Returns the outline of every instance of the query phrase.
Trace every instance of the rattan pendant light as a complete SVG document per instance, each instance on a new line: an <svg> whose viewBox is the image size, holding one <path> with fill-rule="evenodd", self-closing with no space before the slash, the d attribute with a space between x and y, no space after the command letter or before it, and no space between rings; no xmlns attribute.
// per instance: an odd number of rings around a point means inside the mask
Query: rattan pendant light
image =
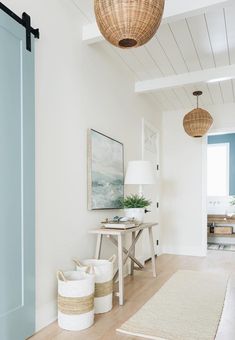
<svg viewBox="0 0 235 340"><path fill-rule="evenodd" d="M203 109L198 107L198 98L201 94L202 96L202 91L197 91L193 92L193 96L197 96L197 108L191 111L185 115L183 122L184 129L186 133L190 136L197 138L197 137L201 137L207 133L207 132L210 128L213 122L213 119L209 112Z"/></svg>
<svg viewBox="0 0 235 340"><path fill-rule="evenodd" d="M97 23L102 35L107 40L116 47L125 48L138 47L148 42L155 34L161 22L164 9L165 0L94 0L94 7Z"/></svg>

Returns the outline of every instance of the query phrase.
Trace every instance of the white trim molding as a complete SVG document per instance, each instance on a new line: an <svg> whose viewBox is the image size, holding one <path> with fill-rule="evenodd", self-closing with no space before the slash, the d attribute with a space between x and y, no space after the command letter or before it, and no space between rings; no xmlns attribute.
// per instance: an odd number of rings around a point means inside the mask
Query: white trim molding
<svg viewBox="0 0 235 340"><path fill-rule="evenodd" d="M171 76L152 79L149 80L139 81L135 83L135 93L143 93L152 92L164 89L171 88L179 86L183 86L203 82L208 82L214 80L218 80L222 78L235 79L235 64L232 65L224 66L216 68L212 68L203 70L176 75Z"/></svg>

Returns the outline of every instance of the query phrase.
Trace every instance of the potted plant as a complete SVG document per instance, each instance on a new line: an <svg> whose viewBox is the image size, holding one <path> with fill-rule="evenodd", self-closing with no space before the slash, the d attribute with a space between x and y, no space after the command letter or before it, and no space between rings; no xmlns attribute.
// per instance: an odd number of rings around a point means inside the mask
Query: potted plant
<svg viewBox="0 0 235 340"><path fill-rule="evenodd" d="M123 199L122 204L123 207L125 212L125 216L130 219L134 218L138 223L142 223L143 221L146 208L153 203L149 200L147 200L144 196L140 196L136 194L132 194L127 196Z"/></svg>

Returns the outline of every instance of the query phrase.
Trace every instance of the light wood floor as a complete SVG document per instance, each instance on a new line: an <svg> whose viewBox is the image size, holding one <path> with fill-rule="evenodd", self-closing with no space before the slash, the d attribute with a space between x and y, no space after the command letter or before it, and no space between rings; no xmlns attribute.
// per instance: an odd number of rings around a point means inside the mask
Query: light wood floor
<svg viewBox="0 0 235 340"><path fill-rule="evenodd" d="M114 307L112 311L102 315L96 316L95 322L94 326L85 331L77 332L70 332L59 329L56 322L46 328L31 338L31 340L113 340L111 339L121 340L142 339L137 337L117 335L115 330L141 307L176 271L180 269L218 272L219 273L227 273L231 274L231 278L229 284L223 313L217 335L216 340L235 340L235 252L209 251L207 258L167 255L161 255L157 260L157 278L151 277L151 263L148 263L146 267L147 271L136 271L134 277L128 276L125 281L125 295L126 299L125 304L122 308L118 305L117 298L114 299ZM213 309L213 305L210 307Z"/></svg>

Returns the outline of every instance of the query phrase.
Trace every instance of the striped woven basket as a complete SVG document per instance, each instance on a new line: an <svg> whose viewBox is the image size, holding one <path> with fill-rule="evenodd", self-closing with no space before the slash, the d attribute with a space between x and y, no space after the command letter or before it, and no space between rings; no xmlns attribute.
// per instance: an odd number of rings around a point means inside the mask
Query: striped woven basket
<svg viewBox="0 0 235 340"><path fill-rule="evenodd" d="M87 266L92 266L95 274L95 291L94 298L95 314L106 313L112 309L112 301L114 285L113 279L114 273L114 263L116 259L116 255L113 255L109 260L93 259L89 259L81 261L75 259L73 260L76 265L76 270L81 271L86 270Z"/></svg>
<svg viewBox="0 0 235 340"><path fill-rule="evenodd" d="M86 271L80 272L76 271L72 271L64 272L60 271L57 273L58 287L58 323L60 328L71 331L77 331L85 329L91 326L94 322L94 304L95 282L95 276L92 272L91 268L87 266Z"/></svg>

